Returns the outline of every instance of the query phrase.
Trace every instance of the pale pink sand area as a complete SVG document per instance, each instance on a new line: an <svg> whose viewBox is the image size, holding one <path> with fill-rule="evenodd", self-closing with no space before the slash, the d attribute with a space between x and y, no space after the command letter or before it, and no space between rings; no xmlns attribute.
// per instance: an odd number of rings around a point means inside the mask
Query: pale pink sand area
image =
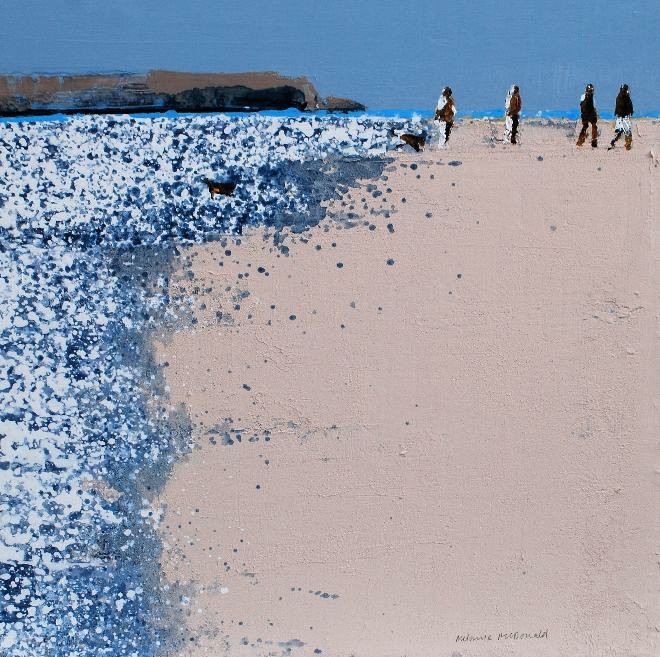
<svg viewBox="0 0 660 657"><path fill-rule="evenodd" d="M566 128L525 126L520 148L488 141L501 124L461 124L446 149L396 155L380 180L367 180L333 209L353 212L372 225L346 229L331 221L285 240L290 255L284 257L262 231L188 250L173 288L193 290L197 323L156 344L174 404L185 403L192 419L195 450L178 464L162 496L165 578L189 587L183 656L293 655L331 657L468 657L475 656L650 657L658 653L656 456L658 371L657 219L660 172L649 153L660 140L660 124L639 122L632 151L576 150Z"/></svg>

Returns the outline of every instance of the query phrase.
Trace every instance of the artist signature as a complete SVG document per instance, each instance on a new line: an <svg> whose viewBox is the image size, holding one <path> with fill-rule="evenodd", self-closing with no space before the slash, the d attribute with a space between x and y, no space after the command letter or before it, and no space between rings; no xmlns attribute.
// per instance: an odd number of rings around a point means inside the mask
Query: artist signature
<svg viewBox="0 0 660 657"><path fill-rule="evenodd" d="M457 643L465 642L469 643L476 642L501 641L510 640L548 639L548 629L544 629L536 632L518 632L520 631L474 634L469 633L463 634L459 634L455 637Z"/></svg>

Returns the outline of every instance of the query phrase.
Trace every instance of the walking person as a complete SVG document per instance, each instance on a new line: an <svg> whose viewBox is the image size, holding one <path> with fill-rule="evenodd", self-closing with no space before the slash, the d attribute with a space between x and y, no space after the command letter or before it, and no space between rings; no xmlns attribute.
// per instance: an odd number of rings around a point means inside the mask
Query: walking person
<svg viewBox="0 0 660 657"><path fill-rule="evenodd" d="M591 146L596 149L598 145L598 132L597 125L598 115L594 100L594 88L593 84L588 84L585 89L580 101L580 111L582 124L582 128L579 134L577 142L577 146L581 146L585 143L588 128L591 124Z"/></svg>
<svg viewBox="0 0 660 657"><path fill-rule="evenodd" d="M456 112L456 107L451 88L446 86L442 91L441 95L438 101L434 118L444 125L444 145L446 145L448 141L453 125Z"/></svg>
<svg viewBox="0 0 660 657"><path fill-rule="evenodd" d="M615 101L615 109L614 113L616 118L615 127L615 136L612 140L608 151L614 148L617 141L622 135L625 135L624 141L626 150L631 150L632 146L632 128L631 119L633 112L633 104L630 96L628 84L622 84Z"/></svg>
<svg viewBox="0 0 660 657"><path fill-rule="evenodd" d="M519 87L514 84L510 89L507 95L505 107L506 112L505 123L505 128L507 140L513 144L517 144L517 136L519 124L519 120L522 104Z"/></svg>

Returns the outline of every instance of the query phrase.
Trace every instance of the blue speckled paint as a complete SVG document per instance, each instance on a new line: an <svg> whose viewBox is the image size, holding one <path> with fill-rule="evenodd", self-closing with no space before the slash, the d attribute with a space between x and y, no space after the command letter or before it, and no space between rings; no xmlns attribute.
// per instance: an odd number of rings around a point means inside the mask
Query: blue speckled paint
<svg viewBox="0 0 660 657"><path fill-rule="evenodd" d="M262 225L276 232L287 226L298 231L321 220L320 201L356 184L356 179L379 175L388 161L386 152L398 144L391 128L417 129L412 121L348 117L200 116L133 120L129 117L82 117L61 121L6 122L0 125L0 170L5 184L0 191L0 533L0 648L7 657L148 657L176 648L182 592L162 583L159 566L158 510L151 505L174 463L188 448L190 430L186 415L168 405L160 367L153 361L150 336L187 323L185 299L171 299L168 284L178 245L200 242L237 232L241 225ZM203 180L231 177L239 182L235 196L211 199ZM241 443L241 433L228 424L217 435L226 446ZM288 252L281 236L276 238L284 255ZM297 647L296 638L282 648ZM341 157L342 167L331 165Z"/></svg>

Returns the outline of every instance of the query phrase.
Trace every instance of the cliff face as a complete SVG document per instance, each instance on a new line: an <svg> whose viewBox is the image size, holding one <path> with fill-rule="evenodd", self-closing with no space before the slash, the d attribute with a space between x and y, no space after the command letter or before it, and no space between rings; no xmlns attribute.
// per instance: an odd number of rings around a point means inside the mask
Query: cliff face
<svg viewBox="0 0 660 657"><path fill-rule="evenodd" d="M95 113L148 112L174 110L185 112L281 110L291 108L306 110L325 109L343 111L350 109L364 109L363 105L350 100L334 98L322 99L311 82L305 77L289 78L272 72L224 74L189 73L160 70L155 70L143 75L132 74L69 76L0 76L0 115L26 115L56 113Z"/></svg>

